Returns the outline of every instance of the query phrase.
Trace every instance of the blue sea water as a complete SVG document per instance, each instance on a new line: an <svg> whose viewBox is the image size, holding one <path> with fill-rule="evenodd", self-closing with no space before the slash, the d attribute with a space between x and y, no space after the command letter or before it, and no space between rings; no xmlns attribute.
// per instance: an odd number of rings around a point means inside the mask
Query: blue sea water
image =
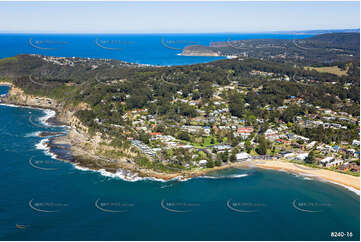
<svg viewBox="0 0 361 242"><path fill-rule="evenodd" d="M227 34L222 34L119 34L83 34L79 35L71 34L0 34L0 58L14 56L18 54L40 54L49 56L70 57L82 57L99 58L116 59L134 63L157 65L179 65L201 63L213 61L225 57L209 57L181 56L177 55L182 52L182 48L188 45L208 45L212 42L219 41L224 41L267 38L274 39L293 39L310 37L311 35L271 34Z"/></svg>
<svg viewBox="0 0 361 242"><path fill-rule="evenodd" d="M182 182L173 181L163 182L146 180L134 182L103 176L97 172L76 169L72 164L54 159L38 145L44 139L34 135L40 131L63 131L65 127L53 127L42 124L39 119L45 115L44 110L0 105L0 195L0 240L196 240L360 240L360 199L358 195L340 186L282 172L258 169L232 169L210 174L208 178L197 178ZM332 232L342 232L345 236L336 238L332 237ZM0 86L0 93L6 93L9 88ZM54 168L50 170L36 168Z"/></svg>

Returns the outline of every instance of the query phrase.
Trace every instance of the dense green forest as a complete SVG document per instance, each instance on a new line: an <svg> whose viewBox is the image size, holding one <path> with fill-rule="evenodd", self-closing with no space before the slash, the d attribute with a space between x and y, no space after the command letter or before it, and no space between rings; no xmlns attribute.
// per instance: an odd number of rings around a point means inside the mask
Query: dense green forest
<svg viewBox="0 0 361 242"><path fill-rule="evenodd" d="M121 136L117 131L111 128L110 124L130 126L129 132L136 136L140 135L121 117L128 112L137 109L147 109L148 113L164 120L169 125L178 125L182 120L190 124L192 118L200 116L200 111L205 112L201 115L206 118L215 110L217 110L215 97L224 101L231 115L245 120L247 125L258 126L257 119L262 119L266 123L294 123L295 116L316 115L322 109L329 109L336 112L345 112L357 118L360 114L360 60L336 61L333 65L344 71L345 75L339 75L308 69L302 65L291 63L281 63L275 60L254 58L241 58L227 59L201 64L167 67L160 67L132 64L115 60L49 57L36 55L19 55L15 57L0 60L0 75L2 79L10 80L27 93L54 98L70 105L75 105L81 102L89 104L90 109L77 112L76 115L93 131L99 131ZM356 126L346 130L332 131L327 130L321 134L320 129L304 128L293 126L293 132L328 143L343 140L351 141L359 135ZM328 42L326 49L348 43L343 48L357 42L354 38L355 34L341 35L328 34L312 37L302 45L312 48ZM283 106L292 98L302 101L297 104ZM351 47L346 47L351 51L358 51ZM228 140L232 143L231 135ZM166 133L173 133L169 129ZM205 126L213 123L204 123Z"/></svg>
<svg viewBox="0 0 361 242"><path fill-rule="evenodd" d="M305 65L328 65L332 63L358 60L360 56L360 52L359 48L360 44L360 33L327 33L306 38L294 39L261 39L239 40L229 40L222 42L214 42L209 45L211 46L188 46L184 49L184 53L207 53L211 52L216 53L220 53L220 55L233 55L246 57L267 59L283 63L291 63Z"/></svg>
<svg viewBox="0 0 361 242"><path fill-rule="evenodd" d="M74 66L61 66L44 61L40 56L18 55L16 61L0 63L0 73L3 78L13 79L14 83L29 92L52 97L65 98L67 102L77 102L84 101L90 104L95 110L104 111L104 105L110 105L121 113L127 110L146 107L160 114L172 116L180 108L180 114L187 116L195 116L194 110L185 104L175 103L171 104L170 101L175 99L180 91L183 98L191 96L193 100L200 100L200 105L207 102L214 94L214 85L226 86L232 82L236 82L247 90L247 94L228 95L229 101L232 105L232 109L238 117L248 112L258 115L262 114L264 105L279 106L290 96L302 97L307 103L337 111L345 111L358 117L359 97L360 93L359 84L359 62L348 63L348 75L339 77L332 74L304 70L303 68L290 65L252 59L241 59L222 60L204 64L170 67L151 67L127 65L121 62L107 63L98 60L98 69L91 69L88 63L78 64ZM290 76L290 81L278 79L273 80L269 77L249 75L252 70L275 73L276 77ZM246 111L243 105L246 101L250 105ZM350 104L342 105L347 100L352 100ZM350 87L344 88L345 83ZM237 105L241 107L237 110Z"/></svg>

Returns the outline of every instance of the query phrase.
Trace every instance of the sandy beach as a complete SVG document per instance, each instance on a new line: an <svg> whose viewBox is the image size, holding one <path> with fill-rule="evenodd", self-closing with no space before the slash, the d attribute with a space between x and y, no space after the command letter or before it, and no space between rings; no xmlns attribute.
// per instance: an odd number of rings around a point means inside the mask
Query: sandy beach
<svg viewBox="0 0 361 242"><path fill-rule="evenodd" d="M259 160L255 161L255 165L260 168L270 169L277 170L283 170L303 175L308 175L312 176L343 185L349 187L351 187L357 190L360 190L360 177L350 175L332 171L324 169L320 169L307 167L302 165L279 160Z"/></svg>
<svg viewBox="0 0 361 242"><path fill-rule="evenodd" d="M94 170L98 170L103 168L104 172L118 176L126 180L129 180L121 174L117 174L118 170L115 167L133 172L139 175L137 178L148 178L158 180L166 181L174 179L185 180L195 177L204 176L213 171L234 168L242 168L246 169L252 167L256 167L264 169L269 169L290 172L306 176L310 176L355 189L358 191L360 190L360 177L350 175L324 169L313 168L298 164L292 163L286 160L250 160L242 162L231 163L221 166L210 168L197 169L192 171L188 171L186 170L181 172L169 173L158 172L150 169L146 169L138 167L133 164L122 162L116 164L116 166L111 169L104 167L94 167L94 162L93 164L94 157L89 157L89 152L84 153L83 147L78 147L73 141L74 136L69 136L69 132L67 135L54 138L54 144L67 144L71 145L72 153L84 157L87 162L81 164L77 163L78 167Z"/></svg>
<svg viewBox="0 0 361 242"><path fill-rule="evenodd" d="M62 110L61 115L56 115L56 119L64 123L68 124L70 129L65 136L56 137L54 141L55 144L65 144L70 145L73 155L79 156L84 158L82 163L77 166L95 170L104 169L112 173L116 173L118 168L130 171L135 172L141 177L145 177L165 180L170 180L179 177L181 180L199 176L203 176L210 172L230 168L245 168L254 167L284 171L300 174L300 175L311 176L324 180L342 185L360 191L360 177L349 175L324 169L312 168L304 166L300 164L291 163L286 160L253 160L241 162L231 163L218 167L198 169L190 171L185 170L183 171L168 173L158 172L150 169L146 169L138 167L133 163L131 164L125 161L112 164L111 167L100 167L92 160L97 160L97 156L91 153L89 149L85 150L80 144L89 138L86 134L80 135L80 134L75 127L72 113L68 110L60 109L53 99L51 106L47 103L35 104L36 98L31 96L26 95L19 89L12 88L9 94L18 96L17 100L9 103L20 105L41 108L53 109L57 111ZM12 83L0 82L0 85L10 85Z"/></svg>

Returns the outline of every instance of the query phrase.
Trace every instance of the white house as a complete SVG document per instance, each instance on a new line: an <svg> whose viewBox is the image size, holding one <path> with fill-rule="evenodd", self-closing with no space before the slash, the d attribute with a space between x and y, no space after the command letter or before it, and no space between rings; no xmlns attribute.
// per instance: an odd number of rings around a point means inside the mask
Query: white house
<svg viewBox="0 0 361 242"><path fill-rule="evenodd" d="M242 153L237 153L236 155L236 159L237 161L241 161L249 159L251 157L248 153L244 152L240 152Z"/></svg>
<svg viewBox="0 0 361 242"><path fill-rule="evenodd" d="M252 127L239 127L237 130L237 137L238 135L240 136L244 139L248 138L248 136L250 136L254 130L254 128Z"/></svg>
<svg viewBox="0 0 361 242"><path fill-rule="evenodd" d="M232 147L228 145L219 144L217 145L213 145L213 149L214 148L218 151L223 151L231 149Z"/></svg>
<svg viewBox="0 0 361 242"><path fill-rule="evenodd" d="M352 143L352 145L356 146L360 146L360 141L358 140L353 140Z"/></svg>
<svg viewBox="0 0 361 242"><path fill-rule="evenodd" d="M326 167L331 167L338 166L342 164L343 164L343 160L339 160L341 159L337 160L336 160L327 164L326 163Z"/></svg>
<svg viewBox="0 0 361 242"><path fill-rule="evenodd" d="M203 130L208 136L210 134L211 130L211 128L207 126L203 128Z"/></svg>
<svg viewBox="0 0 361 242"><path fill-rule="evenodd" d="M308 156L308 153L300 153L302 154L298 154L295 158L295 159L304 161Z"/></svg>
<svg viewBox="0 0 361 242"><path fill-rule="evenodd" d="M327 157L321 160L320 161L321 164L325 166L328 166L326 165L334 160L334 158L332 157Z"/></svg>
<svg viewBox="0 0 361 242"><path fill-rule="evenodd" d="M307 145L306 146L307 149L310 149L314 147L314 144L315 146L317 142L315 141L313 141Z"/></svg>
<svg viewBox="0 0 361 242"><path fill-rule="evenodd" d="M265 138L271 141L273 141L279 138L277 131L271 129L267 129L269 130L266 130L264 134Z"/></svg>
<svg viewBox="0 0 361 242"><path fill-rule="evenodd" d="M293 153L288 153L284 155L284 158L291 160L294 156L295 158L295 154Z"/></svg>
<svg viewBox="0 0 361 242"><path fill-rule="evenodd" d="M206 160L201 160L198 162L200 163L198 164L203 166L207 164L209 162Z"/></svg>

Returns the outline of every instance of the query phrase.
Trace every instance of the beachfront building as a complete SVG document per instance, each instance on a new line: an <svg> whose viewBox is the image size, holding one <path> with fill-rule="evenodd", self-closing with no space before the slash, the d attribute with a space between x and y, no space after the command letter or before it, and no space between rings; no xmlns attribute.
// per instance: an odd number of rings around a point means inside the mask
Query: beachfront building
<svg viewBox="0 0 361 242"><path fill-rule="evenodd" d="M297 155L295 154L291 152L292 153L288 153L284 154L284 158L289 159L287 160L291 160Z"/></svg>
<svg viewBox="0 0 361 242"><path fill-rule="evenodd" d="M300 160L303 161L308 157L308 153L300 153L302 154L298 154L295 158L296 160Z"/></svg>
<svg viewBox="0 0 361 242"><path fill-rule="evenodd" d="M203 166L207 166L205 165L209 162L206 160L200 160L199 163L199 165Z"/></svg>
<svg viewBox="0 0 361 242"><path fill-rule="evenodd" d="M248 153L244 152L240 152L242 153L237 153L236 156L236 160L239 161L243 161L249 159L251 157Z"/></svg>
<svg viewBox="0 0 361 242"><path fill-rule="evenodd" d="M337 160L335 160L327 164L326 163L326 167L332 167L339 166L343 164L343 160L339 159Z"/></svg>
<svg viewBox="0 0 361 242"><path fill-rule="evenodd" d="M324 166L328 166L326 165L330 163L334 160L334 157L327 157L321 160L320 159L320 163Z"/></svg>

